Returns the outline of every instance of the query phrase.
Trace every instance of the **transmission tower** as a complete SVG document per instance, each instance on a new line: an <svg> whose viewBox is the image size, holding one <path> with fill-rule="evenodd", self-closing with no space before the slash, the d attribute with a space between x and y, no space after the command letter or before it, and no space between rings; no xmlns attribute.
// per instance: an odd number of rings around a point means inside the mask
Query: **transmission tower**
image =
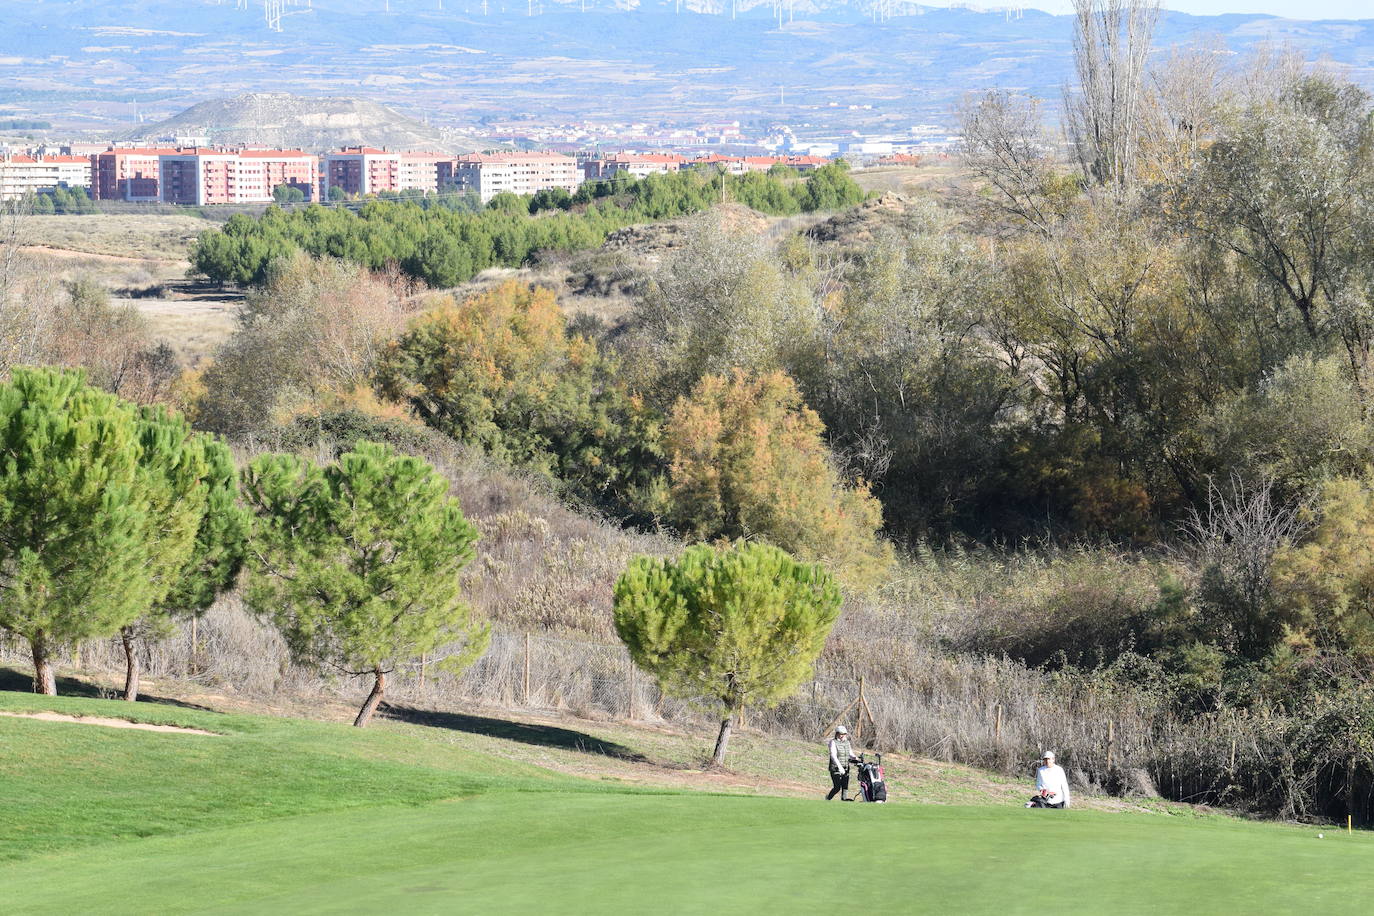
<svg viewBox="0 0 1374 916"><path fill-rule="evenodd" d="M281 19L284 10L285 0L264 0L264 5L265 19L268 30L278 32L282 32Z"/></svg>

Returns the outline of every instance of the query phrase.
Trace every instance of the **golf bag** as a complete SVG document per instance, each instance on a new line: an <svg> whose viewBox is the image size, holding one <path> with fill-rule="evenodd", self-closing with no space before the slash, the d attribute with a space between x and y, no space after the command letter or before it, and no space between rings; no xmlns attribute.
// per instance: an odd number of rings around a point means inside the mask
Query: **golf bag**
<svg viewBox="0 0 1374 916"><path fill-rule="evenodd" d="M1057 794L1052 793L1047 797L1038 794L1032 797L1026 805L1027 808L1040 808L1063 809L1064 805L1063 801L1054 802L1053 799L1058 798Z"/></svg>
<svg viewBox="0 0 1374 916"><path fill-rule="evenodd" d="M883 769L881 763L881 754L876 754L876 762L867 762L862 754L858 758L858 770L860 793L860 798L866 802L886 802L887 796Z"/></svg>

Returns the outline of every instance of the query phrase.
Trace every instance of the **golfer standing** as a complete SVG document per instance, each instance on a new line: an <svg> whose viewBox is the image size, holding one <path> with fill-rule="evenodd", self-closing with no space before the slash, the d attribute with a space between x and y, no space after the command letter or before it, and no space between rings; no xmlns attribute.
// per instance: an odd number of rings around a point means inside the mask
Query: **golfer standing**
<svg viewBox="0 0 1374 916"><path fill-rule="evenodd" d="M1042 755L1041 764L1036 771L1036 785L1037 793L1026 807L1043 807L1061 809L1069 807L1071 802L1070 790L1065 772L1055 761L1054 751L1045 751Z"/></svg>
<svg viewBox="0 0 1374 916"><path fill-rule="evenodd" d="M833 786L826 799L831 801L838 792L842 801L849 801L846 795L849 785L849 766L854 759L846 725L839 725L836 729L834 737L828 742L828 766Z"/></svg>

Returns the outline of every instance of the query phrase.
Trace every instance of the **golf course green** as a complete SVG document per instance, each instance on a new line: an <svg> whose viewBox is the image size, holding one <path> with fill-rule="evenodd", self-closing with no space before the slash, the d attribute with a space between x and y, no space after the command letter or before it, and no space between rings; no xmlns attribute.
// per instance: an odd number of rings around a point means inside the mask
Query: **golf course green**
<svg viewBox="0 0 1374 916"><path fill-rule="evenodd" d="M217 735L158 733L0 716L0 909L7 913L354 912L449 913L787 913L869 909L900 913L1054 912L1059 913L1367 912L1374 887L1374 837L1226 818L969 806L829 804L816 800L646 790L559 774L474 753L459 735L440 728L354 728L309 721L219 714L166 706L0 693L0 712L54 711L87 716L113 716L205 729Z"/></svg>

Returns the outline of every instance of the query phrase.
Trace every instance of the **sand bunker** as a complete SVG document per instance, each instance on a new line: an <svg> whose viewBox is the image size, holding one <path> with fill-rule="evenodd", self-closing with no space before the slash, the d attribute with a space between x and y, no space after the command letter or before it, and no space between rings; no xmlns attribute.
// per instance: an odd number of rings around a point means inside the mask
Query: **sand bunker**
<svg viewBox="0 0 1374 916"><path fill-rule="evenodd" d="M160 732L217 736L217 733L199 729L174 726L134 722L121 719L105 717L74 716L50 712L26 713L0 712L0 716L36 719L44 721L52 721L96 725L108 727Z"/></svg>

